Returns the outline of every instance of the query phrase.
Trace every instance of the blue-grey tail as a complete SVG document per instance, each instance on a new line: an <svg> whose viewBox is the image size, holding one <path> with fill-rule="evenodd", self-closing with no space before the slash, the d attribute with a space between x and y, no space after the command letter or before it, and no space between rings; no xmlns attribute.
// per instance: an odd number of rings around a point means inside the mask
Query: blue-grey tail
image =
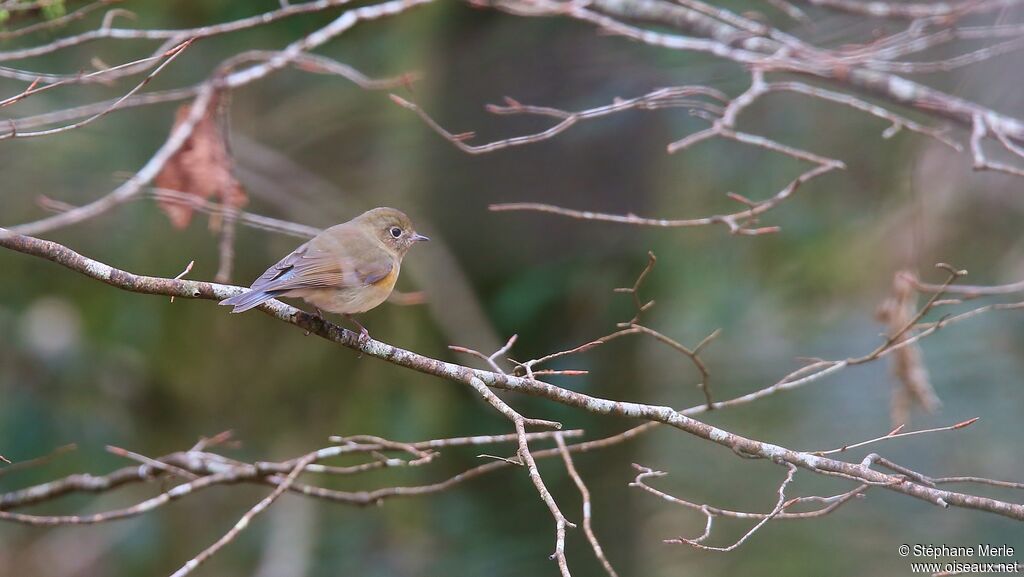
<svg viewBox="0 0 1024 577"><path fill-rule="evenodd" d="M220 306L221 305L234 307L231 313L241 313L256 307L265 302L279 296L280 291L267 291L252 290L229 298L219 302Z"/></svg>

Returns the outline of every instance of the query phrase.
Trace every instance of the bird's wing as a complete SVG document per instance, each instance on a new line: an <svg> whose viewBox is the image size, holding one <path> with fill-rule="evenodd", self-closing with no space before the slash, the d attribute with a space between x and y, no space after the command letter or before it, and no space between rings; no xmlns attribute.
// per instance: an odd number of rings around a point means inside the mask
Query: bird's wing
<svg viewBox="0 0 1024 577"><path fill-rule="evenodd" d="M388 276L394 268L394 259L377 243L356 231L335 227L301 246L270 268L253 283L251 291L286 291L309 288L343 288L364 286L378 282Z"/></svg>

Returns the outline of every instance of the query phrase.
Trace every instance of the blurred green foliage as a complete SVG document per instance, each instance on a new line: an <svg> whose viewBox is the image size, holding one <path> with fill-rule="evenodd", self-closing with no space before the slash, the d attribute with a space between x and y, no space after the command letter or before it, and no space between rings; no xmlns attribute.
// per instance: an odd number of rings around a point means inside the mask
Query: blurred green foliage
<svg viewBox="0 0 1024 577"><path fill-rule="evenodd" d="M232 95L231 126L240 176L252 195L251 211L325 227L378 204L402 207L436 243L413 250L399 287L428 290L428 306L382 306L362 319L376 337L427 355L458 361L447 344L484 348L519 333L514 358L529 359L602 336L632 315L630 300L611 289L630 285L652 249L660 259L642 294L657 301L646 322L691 346L717 327L724 333L705 353L717 399L764 387L799 365L794 357L840 358L870 351L883 328L871 318L897 269L912 268L933 279L932 264L941 260L970 269L974 283L1006 282L1024 275L1020 183L970 172L968 159L909 133L881 140L884 123L842 108L792 95L767 99L742 116L744 129L845 160L849 168L814 181L763 220L783 232L756 238L731 237L724 229L642 229L525 213L489 213L492 201L538 201L591 210L680 218L733 209L727 190L762 199L776 192L804 168L793 160L721 140L669 157L664 145L705 125L684 111L629 112L582 124L551 141L480 156L462 154L380 93L363 91L339 78L286 70ZM126 463L102 450L109 444L154 456L188 447L199 437L231 428L243 444L230 453L244 459L285 459L323 445L330 434L374 434L402 441L509 431L508 423L464 388L356 355L256 313L234 316L212 304L122 293L39 259L2 251L0 262L0 454L21 461L74 441L80 450L41 468L0 477L2 491L76 472L103 473ZM661 539L700 534L704 517L628 488L634 461L671 472L656 485L692 501L737 509L770 510L782 471L671 431L659 430L637 441L576 459L595 499L595 528L620 575L824 575L901 574L908 570L895 549L900 543L1005 543L1024 549L1019 523L978 513L937 508L880 491L823 519L772 524L728 556L662 544ZM548 120L488 115L482 105L510 96L527 103L577 110L673 84L711 84L735 95L748 79L736 66L602 36L582 23L525 19L454 4L440 4L355 28L320 51L378 77L419 70L411 96L452 132L475 130L480 141L541 129ZM295 532L293 576L552 575L553 522L522 471L505 470L433 497L392 501L363 510L287 496L199 573L224 576L259 574L280 541ZM925 357L945 409L938 415L915 415L915 426L941 426L977 415L982 421L965 431L892 442L884 454L923 472L1024 479L1019 453L1024 331L1019 315L988 316L941 331L925 343ZM266 490L229 486L177 503L144 517L109 526L49 529L0 525L0 562L4 575L147 575L168 573L221 535ZM122 111L59 137L5 143L0 226L38 218L37 194L79 205L103 194L144 163L168 133L174 104ZM884 362L850 370L807 389L705 417L730 431L800 449L826 449L887 432L890 379ZM46 235L104 262L139 273L172 276L195 258L191 278L212 278L217 266L216 240L199 217L186 231L173 230L151 200L137 200L85 224ZM589 376L552 381L589 394L684 407L702 402L688 362L650 340L617 341L557 366L588 369ZM153 90L201 80L221 59L246 49L275 49L325 23L332 13L291 18L264 28L200 41L153 82ZM138 26L185 27L238 18L279 4L221 1L133 4ZM327 487L348 489L438 481L481 462L475 450L449 450L431 466L324 482ZM18 64L38 70L73 72L97 57L108 64L138 57L138 42L93 43ZM237 283L247 282L300 241L244 228L238 236ZM527 398L509 398L520 411L604 436L632 426ZM4 111L21 116L120 94L126 87L92 85L51 91ZM156 485L107 496L72 497L33 511L98 511L155 494ZM570 519L580 520L579 496L557 460L547 460L541 470ZM576 575L601 575L580 531L570 532L569 556ZM800 474L791 494L835 494L850 488L846 482ZM966 95L1010 64L1002 59L959 77ZM991 83L987 98L1007 113L1024 113L1003 84ZM451 298L458 280L443 266L442 253L456 263L476 302ZM718 520L712 542L731 543L749 524ZM6 94L23 88L4 81Z"/></svg>

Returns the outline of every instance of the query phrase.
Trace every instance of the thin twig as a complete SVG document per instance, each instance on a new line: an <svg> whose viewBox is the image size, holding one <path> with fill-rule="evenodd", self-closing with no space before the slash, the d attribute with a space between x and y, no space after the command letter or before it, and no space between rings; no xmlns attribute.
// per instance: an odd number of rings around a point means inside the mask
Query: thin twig
<svg viewBox="0 0 1024 577"><path fill-rule="evenodd" d="M189 574L202 563L208 560L226 545L235 539L251 522L254 518L265 510L271 505L286 491L290 488L306 466L314 462L318 455L314 452L299 459L294 468L282 482L266 497L245 513L233 527L218 540L199 554L191 559L171 575L171 577L183 577Z"/></svg>
<svg viewBox="0 0 1024 577"><path fill-rule="evenodd" d="M883 436L825 451L818 451L811 453L817 455L825 455L839 453L878 442L905 437L937 432L962 429L969 426L979 420L979 417L975 417L949 426L918 430L906 432L902 432L903 425L899 426Z"/></svg>
<svg viewBox="0 0 1024 577"><path fill-rule="evenodd" d="M619 577L608 560L592 528L592 504L589 490L576 469L567 446L561 433L556 433L554 437L566 469L580 493L582 500L582 522L584 532L596 557L610 577Z"/></svg>

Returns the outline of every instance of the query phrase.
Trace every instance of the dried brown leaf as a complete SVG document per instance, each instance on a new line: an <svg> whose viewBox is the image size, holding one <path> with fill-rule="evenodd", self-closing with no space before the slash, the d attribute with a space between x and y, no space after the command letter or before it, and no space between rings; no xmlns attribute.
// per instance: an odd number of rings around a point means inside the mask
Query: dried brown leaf
<svg viewBox="0 0 1024 577"><path fill-rule="evenodd" d="M936 394L930 380L921 349L916 342L896 349L892 354L891 369L897 385L893 392L891 411L893 425L908 424L910 407L916 403L929 412L933 412L941 406L941 402ZM917 293L914 287L916 278L910 271L898 271L894 277L892 294L878 309L878 318L887 325L891 334L896 334L912 321L917 312ZM910 330L905 332L894 344L901 342L910 337Z"/></svg>
<svg viewBox="0 0 1024 577"><path fill-rule="evenodd" d="M154 182L156 187L191 194L200 199L216 199L226 207L238 208L248 203L247 195L233 173L233 166L224 132L217 119L218 106L213 101L202 119L198 122L190 136L174 156L170 158ZM158 203L176 228L185 228L190 223L193 213L193 207L176 199L159 199ZM186 119L191 104L180 106L176 115L175 128ZM216 227L218 223L212 221L211 226Z"/></svg>

